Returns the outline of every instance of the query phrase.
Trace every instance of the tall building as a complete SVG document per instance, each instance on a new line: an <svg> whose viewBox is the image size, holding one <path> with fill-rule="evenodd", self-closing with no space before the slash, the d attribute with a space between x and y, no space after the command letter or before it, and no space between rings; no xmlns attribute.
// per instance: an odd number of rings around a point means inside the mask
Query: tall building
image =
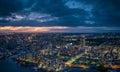
<svg viewBox="0 0 120 72"><path fill-rule="evenodd" d="M83 48L84 48L86 43L85 41L85 37L86 36L82 35L80 37L80 47Z"/></svg>
<svg viewBox="0 0 120 72"><path fill-rule="evenodd" d="M49 42L48 47L49 52L50 52L54 51L52 50L53 48L53 44L51 43L50 43Z"/></svg>

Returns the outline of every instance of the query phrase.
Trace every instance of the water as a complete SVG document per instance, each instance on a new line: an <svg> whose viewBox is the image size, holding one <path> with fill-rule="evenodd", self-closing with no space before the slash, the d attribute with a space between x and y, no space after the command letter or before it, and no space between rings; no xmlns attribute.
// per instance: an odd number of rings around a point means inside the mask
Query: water
<svg viewBox="0 0 120 72"><path fill-rule="evenodd" d="M0 60L0 72L36 72L38 71L34 71L31 67L24 67L19 65L14 61L10 59L5 59L7 60ZM64 71L67 72L89 72L91 71L77 68L71 68L71 69ZM93 71L90 72L97 72L93 70ZM37 72L41 72L43 71L39 71Z"/></svg>
<svg viewBox="0 0 120 72"><path fill-rule="evenodd" d="M18 65L16 62L11 59L8 59L4 60L0 60L0 72L44 72L40 70L38 71L33 70L31 67L26 67ZM91 70L87 69L89 70L77 68L72 68L68 69L64 72L100 72L94 69L89 69ZM112 70L108 71L109 72L118 72L115 70L110 71ZM118 71L120 71L119 69Z"/></svg>
<svg viewBox="0 0 120 72"><path fill-rule="evenodd" d="M19 65L15 62L9 59L5 60L0 60L0 72L37 72L35 71L31 68L29 67L23 67ZM39 72L41 72L40 70Z"/></svg>

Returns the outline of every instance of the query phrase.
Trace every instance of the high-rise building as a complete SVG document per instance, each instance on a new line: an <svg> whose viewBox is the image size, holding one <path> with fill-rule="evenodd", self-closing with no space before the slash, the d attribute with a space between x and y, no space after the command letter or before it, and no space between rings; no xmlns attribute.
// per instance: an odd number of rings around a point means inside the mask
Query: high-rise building
<svg viewBox="0 0 120 72"><path fill-rule="evenodd" d="M48 44L48 49L51 54L53 50L52 51L53 47L53 44L51 43Z"/></svg>
<svg viewBox="0 0 120 72"><path fill-rule="evenodd" d="M80 37L80 47L83 48L84 48L86 43L85 42L85 37L86 36L82 35Z"/></svg>

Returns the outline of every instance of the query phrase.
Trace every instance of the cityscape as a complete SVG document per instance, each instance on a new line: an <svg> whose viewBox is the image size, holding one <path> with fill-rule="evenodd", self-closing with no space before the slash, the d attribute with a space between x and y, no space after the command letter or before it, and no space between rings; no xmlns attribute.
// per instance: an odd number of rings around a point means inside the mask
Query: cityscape
<svg viewBox="0 0 120 72"><path fill-rule="evenodd" d="M119 72L120 70L120 33L14 33L2 34L1 32L0 37L0 61L9 60L17 65L21 67L30 68L31 68L31 72L73 72L75 68L79 72L83 71L84 72ZM78 70L81 69L83 70Z"/></svg>
<svg viewBox="0 0 120 72"><path fill-rule="evenodd" d="M120 0L0 0L0 72L120 72Z"/></svg>

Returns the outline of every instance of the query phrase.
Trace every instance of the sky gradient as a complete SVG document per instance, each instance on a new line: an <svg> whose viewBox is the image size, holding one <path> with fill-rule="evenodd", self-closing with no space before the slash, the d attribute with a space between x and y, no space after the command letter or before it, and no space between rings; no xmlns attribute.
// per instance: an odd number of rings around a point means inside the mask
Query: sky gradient
<svg viewBox="0 0 120 72"><path fill-rule="evenodd" d="M120 32L120 0L11 0L0 0L0 32Z"/></svg>

